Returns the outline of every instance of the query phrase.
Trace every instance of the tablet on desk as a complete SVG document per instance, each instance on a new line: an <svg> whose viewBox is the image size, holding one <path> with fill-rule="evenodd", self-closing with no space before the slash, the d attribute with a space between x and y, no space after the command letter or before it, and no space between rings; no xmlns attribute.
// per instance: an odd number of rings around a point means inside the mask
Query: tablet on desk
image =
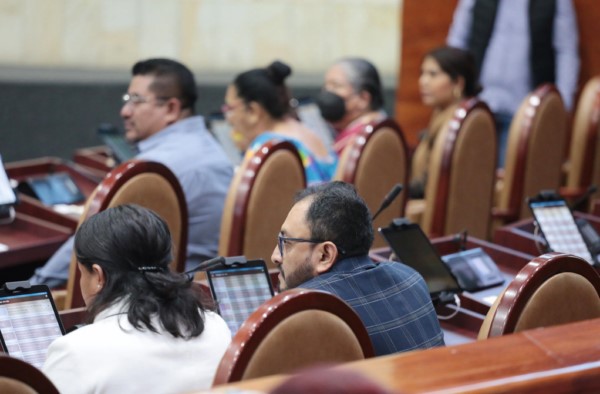
<svg viewBox="0 0 600 394"><path fill-rule="evenodd" d="M135 157L137 153L136 147L126 139L124 134L111 124L106 123L100 125L98 129L98 134L103 142L109 149L113 158L114 158L117 163L121 163Z"/></svg>
<svg viewBox="0 0 600 394"><path fill-rule="evenodd" d="M18 190L23 193L39 200L43 203L50 206L58 204L74 204L83 202L85 197L71 176L65 172L59 172L47 175L29 178L19 184Z"/></svg>
<svg viewBox="0 0 600 394"><path fill-rule="evenodd" d="M552 251L568 253L578 256L593 264L597 262L597 256L594 256L586 243L573 215L565 200L559 196L549 193L543 193L535 197L528 199L528 204L533 214L535 221L547 243L549 249Z"/></svg>
<svg viewBox="0 0 600 394"><path fill-rule="evenodd" d="M418 224L413 223L405 219L395 219L390 227L379 229L394 253L401 262L413 268L422 275L429 288L433 300L443 293L450 294L465 291L473 292L483 290L504 283L504 278L492 259L480 248L466 250L442 257L441 258Z"/></svg>
<svg viewBox="0 0 600 394"><path fill-rule="evenodd" d="M48 347L55 339L65 334L63 326L48 287L44 285L38 285L27 288L21 288L11 291L4 288L0 289L0 344L4 352L10 355L24 360L37 367L41 368L45 360Z"/></svg>
<svg viewBox="0 0 600 394"><path fill-rule="evenodd" d="M263 303L273 297L274 293L267 267L263 260L251 260L243 264L211 269L206 271L212 296L217 305L219 314L225 320L233 336L245 320Z"/></svg>

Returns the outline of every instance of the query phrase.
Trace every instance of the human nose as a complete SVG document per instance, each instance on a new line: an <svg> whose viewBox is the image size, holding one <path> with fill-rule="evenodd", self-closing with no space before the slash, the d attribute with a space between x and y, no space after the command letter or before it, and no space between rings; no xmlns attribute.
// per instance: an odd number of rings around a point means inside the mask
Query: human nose
<svg viewBox="0 0 600 394"><path fill-rule="evenodd" d="M282 257L279 251L279 247L276 245L274 248L273 253L272 251L271 259L274 264L278 266L282 264Z"/></svg>
<svg viewBox="0 0 600 394"><path fill-rule="evenodd" d="M122 107L120 113L121 117L123 118L127 118L131 116L132 112L131 105L129 105L129 102L125 102Z"/></svg>

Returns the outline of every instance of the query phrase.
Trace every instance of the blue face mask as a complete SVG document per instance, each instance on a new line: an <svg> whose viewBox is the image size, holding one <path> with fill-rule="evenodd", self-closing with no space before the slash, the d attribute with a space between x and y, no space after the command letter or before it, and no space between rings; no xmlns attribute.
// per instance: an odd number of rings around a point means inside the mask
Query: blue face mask
<svg viewBox="0 0 600 394"><path fill-rule="evenodd" d="M345 116L346 112L346 108L344 99L340 96L334 93L329 91L324 90L320 92L316 99L316 103L320 111L323 118L327 121L331 123L336 122L340 120Z"/></svg>

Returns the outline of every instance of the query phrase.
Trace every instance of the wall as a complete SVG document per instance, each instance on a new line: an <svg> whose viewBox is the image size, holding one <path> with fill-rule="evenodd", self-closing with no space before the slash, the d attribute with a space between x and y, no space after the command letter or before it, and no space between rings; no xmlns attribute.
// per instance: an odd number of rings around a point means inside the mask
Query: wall
<svg viewBox="0 0 600 394"><path fill-rule="evenodd" d="M207 113L220 107L227 84L235 74L246 69L266 65L277 57L291 64L295 72L289 81L296 96L314 95L319 89L323 72L332 61L342 56L355 55L371 58L382 74L388 102L386 107L392 113L398 65L400 0L0 0L0 77L0 151L5 162L44 156L57 156L69 159L75 148L99 144L95 131L98 124L106 121L119 124L120 98L129 80L129 69L134 62L142 58L165 56L179 59L195 72L200 90L197 112Z"/></svg>

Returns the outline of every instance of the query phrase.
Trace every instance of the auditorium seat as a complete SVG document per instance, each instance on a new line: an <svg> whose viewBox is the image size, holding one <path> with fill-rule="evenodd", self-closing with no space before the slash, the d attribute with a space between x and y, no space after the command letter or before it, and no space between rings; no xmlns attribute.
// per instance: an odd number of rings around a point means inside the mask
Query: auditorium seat
<svg viewBox="0 0 600 394"><path fill-rule="evenodd" d="M59 394L58 390L46 375L34 366L22 360L6 355L0 355L0 393L23 394L33 394L37 393L50 394ZM76 381L72 383L76 386Z"/></svg>
<svg viewBox="0 0 600 394"><path fill-rule="evenodd" d="M498 180L496 187L496 200L493 211L494 221L494 228L498 226L531 216L526 202L526 198L535 196L542 190L549 189L558 190L561 183L561 170L563 163L567 131L567 114L558 90L551 84L543 84L527 96L521 104L510 125L506 154L504 175Z"/></svg>
<svg viewBox="0 0 600 394"><path fill-rule="evenodd" d="M519 271L516 277L498 297L487 314L478 335L478 339L484 339L541 327L546 327L600 317L600 276L592 266L584 260L572 255L553 252L535 258Z"/></svg>
<svg viewBox="0 0 600 394"><path fill-rule="evenodd" d="M391 205L378 216L373 224L376 236L372 247L382 247L386 245L384 240L377 232L378 227L387 227L395 217L403 217L408 187L408 149L402 132L398 124L391 119L387 119L380 122L367 125L344 149L340 157L334 180L339 180L354 184L359 195L364 199L372 214L377 211L387 193L388 194L395 184L401 183L405 188Z"/></svg>
<svg viewBox="0 0 600 394"><path fill-rule="evenodd" d="M583 195L589 186L594 185L600 187L600 145L600 76L596 76L587 82L582 92L577 105L573 125L567 170L566 187L560 189L561 195L575 200ZM600 196L597 191L591 198Z"/></svg>
<svg viewBox="0 0 600 394"><path fill-rule="evenodd" d="M188 220L187 207L183 191L175 175L165 166L159 163L137 160L132 160L123 163L109 173L98 186L87 200L81 218L80 223L92 215L108 208L124 204L133 203L151 209L164 219L168 225L173 241L173 261L170 269L182 273L185 267L188 237ZM79 273L76 262L76 258L73 253L72 257L64 302L60 301L61 293L53 291L53 295L59 309L70 309L84 306L79 286Z"/></svg>
<svg viewBox="0 0 600 394"><path fill-rule="evenodd" d="M269 268L275 268L271 261L270 257L277 243L277 235L292 205L295 194L306 187L305 173L301 159L294 145L287 141L268 141L251 156L246 156L237 170L229 189L226 199L221 224L219 250L219 256L230 256L243 255L250 259L263 258Z"/></svg>
<svg viewBox="0 0 600 394"><path fill-rule="evenodd" d="M374 353L366 328L359 317L350 306L336 296L326 292L299 288L285 291L264 303L244 322L233 338L219 365L213 382L213 386L271 375L289 373L298 369L319 364L341 363L373 357Z"/></svg>
<svg viewBox="0 0 600 394"><path fill-rule="evenodd" d="M454 115L435 140L428 169L427 183L424 200L409 200L407 208L407 217L412 221L420 224L424 232L430 237L452 234L466 230L469 234L482 239L488 238L495 177L496 149L496 135L495 126L491 112L485 103L476 98L472 98L463 101L456 110Z"/></svg>

